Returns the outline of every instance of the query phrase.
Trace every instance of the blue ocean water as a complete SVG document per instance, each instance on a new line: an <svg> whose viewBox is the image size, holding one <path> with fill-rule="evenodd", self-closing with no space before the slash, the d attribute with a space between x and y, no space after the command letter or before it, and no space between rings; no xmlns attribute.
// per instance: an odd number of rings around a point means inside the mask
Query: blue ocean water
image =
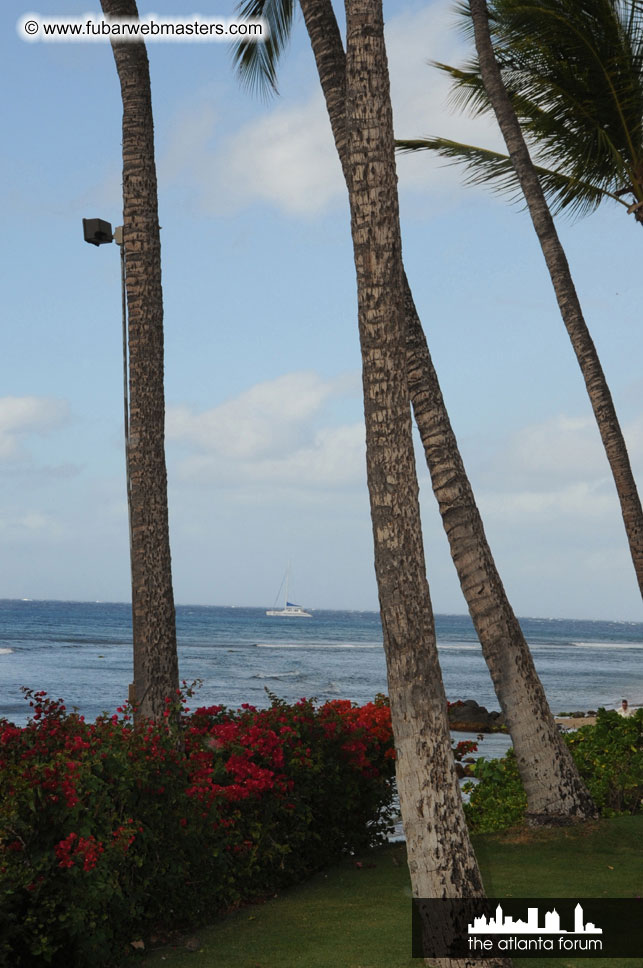
<svg viewBox="0 0 643 968"><path fill-rule="evenodd" d="M262 608L179 606L177 610L180 674L188 682L200 678L204 682L191 706L218 703L236 707L245 702L260 706L269 704L266 688L286 700L346 698L364 703L386 689L386 674L379 615L373 612L316 611L311 618L268 618ZM0 600L0 716L22 725L30 711L21 694L21 685L45 691L92 719L104 710L112 712L126 699L132 669L131 612L127 604ZM521 621L553 712L616 706L626 696L632 705L643 705L643 623L581 621L525 618ZM436 616L436 630L447 699L473 698L489 708L499 708L469 616Z"/></svg>

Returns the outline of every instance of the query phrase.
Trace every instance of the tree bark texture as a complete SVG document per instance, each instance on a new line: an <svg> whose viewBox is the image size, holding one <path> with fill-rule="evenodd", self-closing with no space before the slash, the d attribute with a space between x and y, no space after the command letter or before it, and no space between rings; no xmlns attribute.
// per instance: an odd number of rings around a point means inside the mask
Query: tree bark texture
<svg viewBox="0 0 643 968"><path fill-rule="evenodd" d="M450 742L444 690L438 661L430 596L425 570L406 372L401 249L392 121L381 6L372 0L347 0L346 132L347 136L347 164L351 173L350 208L357 283L367 449L367 471L375 551L375 565L382 620L392 718L397 756L397 779L414 895L421 897L483 896L483 885L466 826Z"/></svg>
<svg viewBox="0 0 643 968"><path fill-rule="evenodd" d="M167 697L176 703L178 686L178 665L170 554L164 436L165 431L163 313L159 220L150 78L146 49L143 42L111 43L121 88L123 115L123 242L125 248L127 305L129 325L129 388L130 392L129 453L132 549L132 602L134 645L134 681L138 717L162 720ZM100 0L104 14L111 16L138 17L135 0Z"/></svg>
<svg viewBox="0 0 643 968"><path fill-rule="evenodd" d="M423 444L451 553L493 683L511 735L518 767L527 797L529 822L536 825L580 821L597 817L596 809L552 714L530 650L507 596L490 549L472 489L465 471L437 380L427 381L426 374L433 369L426 340L413 305L408 305L408 292L407 307L409 369L408 376L416 421Z"/></svg>
<svg viewBox="0 0 643 968"><path fill-rule="evenodd" d="M596 811L552 715L530 651L498 573L448 415L432 360L406 275L403 275L408 387L433 486L459 580L488 665L498 699L509 724L520 774L527 793L529 814L533 822L559 821L564 817L581 819L595 816ZM334 138L348 189L351 185L346 142L346 57L330 0L300 0L325 98Z"/></svg>
<svg viewBox="0 0 643 968"><path fill-rule="evenodd" d="M628 454L607 382L595 347L586 324L564 252L543 192L495 58L489 28L486 0L469 0L482 81L494 111L529 210L543 253L552 282L561 314L581 370L615 483L639 589L643 597L643 512Z"/></svg>

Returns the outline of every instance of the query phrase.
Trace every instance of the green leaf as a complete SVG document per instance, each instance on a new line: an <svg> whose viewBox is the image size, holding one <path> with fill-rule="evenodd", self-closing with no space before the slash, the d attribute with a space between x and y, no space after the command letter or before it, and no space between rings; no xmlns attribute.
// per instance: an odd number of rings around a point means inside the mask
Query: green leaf
<svg viewBox="0 0 643 968"><path fill-rule="evenodd" d="M245 19L264 18L269 28L270 34L267 40L259 42L241 40L232 46L233 64L242 82L252 90L256 90L265 96L272 93L277 94L277 68L278 62L289 40L294 18L294 0L244 0L236 7L237 17Z"/></svg>
<svg viewBox="0 0 643 968"><path fill-rule="evenodd" d="M538 166L543 189L556 211L577 215L589 213L607 198L629 207L623 195L643 200L643 2L629 0L487 0L496 61L531 152ZM453 142L434 138L400 143L409 151L425 146L467 166L469 183L485 183L515 199L519 194L516 181L499 154L461 144L457 153ZM454 108L478 115L492 111L475 55L459 68L437 62L432 65L449 76L452 83L450 101ZM467 34L473 33L468 3L461 3L457 9Z"/></svg>

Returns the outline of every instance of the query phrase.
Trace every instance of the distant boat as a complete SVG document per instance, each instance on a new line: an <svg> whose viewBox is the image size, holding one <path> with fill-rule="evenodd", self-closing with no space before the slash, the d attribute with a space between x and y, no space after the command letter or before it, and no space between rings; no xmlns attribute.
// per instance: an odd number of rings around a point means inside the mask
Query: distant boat
<svg viewBox="0 0 643 968"><path fill-rule="evenodd" d="M288 601L290 574L290 565L282 582L282 588L285 582L284 606L280 609L274 608L266 611L266 615L272 617L312 617L311 613L307 611L301 606Z"/></svg>

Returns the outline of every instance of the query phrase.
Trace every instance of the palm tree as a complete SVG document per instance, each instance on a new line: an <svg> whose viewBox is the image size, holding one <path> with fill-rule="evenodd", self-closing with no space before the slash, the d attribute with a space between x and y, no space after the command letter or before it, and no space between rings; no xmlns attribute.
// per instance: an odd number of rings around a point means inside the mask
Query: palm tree
<svg viewBox="0 0 643 968"><path fill-rule="evenodd" d="M574 817L579 819L595 817L595 808L554 721L522 630L509 602L497 570L459 450L406 275L402 269L406 326L407 376L410 395L435 494L459 579L499 700L509 726L526 795L532 823L546 823ZM349 192L352 174L346 147L346 57L331 0L300 0L331 122L335 142ZM265 16L273 27L268 45L240 44L235 55L244 78L257 85L264 77L274 89L276 81L276 62L283 49L293 14L293 5L279 0L249 0L242 9L244 15Z"/></svg>
<svg viewBox="0 0 643 968"><path fill-rule="evenodd" d="M123 113L123 241L126 257L126 288L129 325L129 368L130 412L128 456L130 484L132 551L132 605L134 648L134 681L135 701L138 717L162 720L168 698L175 702L179 683L168 521L167 482L164 448L164 375L163 313L158 206L149 66L145 45L141 42L111 43L121 88ZM138 17L135 0L100 0L104 14L113 17Z"/></svg>
<svg viewBox="0 0 643 968"><path fill-rule="evenodd" d="M456 80L458 94L481 110L492 107L508 148L507 156L437 138L397 142L406 150L430 149L470 167L469 181L490 181L497 189L516 193L516 185L524 196L545 257L562 316L580 366L614 480L639 589L643 596L643 512L627 449L602 367L586 323L544 193L549 194L558 210L587 211L608 197L622 202L622 194L632 193L636 201L627 209L643 219L643 9L640 4L627 4L613 0L591 0L581 5L574 0L494 0L493 25L499 38L500 62L495 60L486 9L480 12L478 3L469 5L478 51L477 62L460 72L442 65ZM543 160L554 163L553 169L533 166L519 120ZM485 65L479 48L484 43Z"/></svg>
<svg viewBox="0 0 643 968"><path fill-rule="evenodd" d="M402 261L392 118L381 4L370 0L347 0L346 119L346 164L350 174L349 200L358 296L358 314L362 360L368 483L374 539L375 567L382 620L392 718L397 754L397 780L414 892L417 897L482 896L482 880L468 834L450 746L444 689L439 666L431 603L425 568L406 372L405 323Z"/></svg>
<svg viewBox="0 0 643 968"><path fill-rule="evenodd" d="M632 0L493 0L488 4L489 22L495 56L506 88L533 157L541 184L554 213L586 214L608 199L618 203L643 224L643 6ZM497 191L521 198L521 188L508 154L438 138L398 141L405 150L428 148L467 166L470 183L488 183ZM480 113L492 111L490 99L481 78L479 60L473 57L462 69L439 63L434 64L453 79L453 103ZM471 14L467 3L458 6L466 27L471 31Z"/></svg>

